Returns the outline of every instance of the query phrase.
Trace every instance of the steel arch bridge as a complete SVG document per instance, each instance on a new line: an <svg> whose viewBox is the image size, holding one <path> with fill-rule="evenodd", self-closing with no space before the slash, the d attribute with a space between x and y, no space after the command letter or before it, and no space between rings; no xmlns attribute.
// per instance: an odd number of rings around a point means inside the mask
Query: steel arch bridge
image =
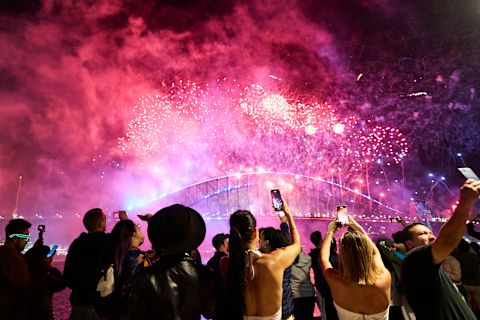
<svg viewBox="0 0 480 320"><path fill-rule="evenodd" d="M328 216L334 212L337 204L348 204L350 212L360 216L383 217L403 215L399 210L369 196L333 181L315 177L287 172L264 172L239 173L215 177L186 186L167 194L145 206L153 213L160 208L177 202L196 209L205 217L218 218L226 218L237 209L249 209L257 216L273 216L273 210L271 204L270 189L280 189L283 197L287 200L294 216L301 218L311 218Z"/></svg>

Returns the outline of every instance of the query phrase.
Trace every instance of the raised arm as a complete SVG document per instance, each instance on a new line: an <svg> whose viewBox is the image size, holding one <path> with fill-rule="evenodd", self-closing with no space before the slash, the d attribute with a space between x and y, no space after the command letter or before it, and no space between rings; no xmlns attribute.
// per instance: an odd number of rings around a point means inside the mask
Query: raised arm
<svg viewBox="0 0 480 320"><path fill-rule="evenodd" d="M322 270L322 271L325 275L325 270L329 269L333 269L329 259L330 259L330 249L333 237L335 233L338 229L338 225L335 220L329 224L327 232L323 241L322 244L320 251L320 262Z"/></svg>
<svg viewBox="0 0 480 320"><path fill-rule="evenodd" d="M440 231L439 236L432 242L432 251L433 261L435 264L439 264L444 261L449 254L453 251L460 241L465 231L466 220L467 220L470 210L474 202L479 198L480 186L480 181L471 180L467 180L461 188L460 193L460 198L459 203L452 216L445 224Z"/></svg>
<svg viewBox="0 0 480 320"><path fill-rule="evenodd" d="M286 220L289 226L290 234L290 238L291 244L284 248L278 249L272 252L272 255L275 255L277 258L281 267L285 269L291 265L299 254L301 249L299 232L298 231L290 211L288 205L285 200L282 200L284 209L285 215Z"/></svg>

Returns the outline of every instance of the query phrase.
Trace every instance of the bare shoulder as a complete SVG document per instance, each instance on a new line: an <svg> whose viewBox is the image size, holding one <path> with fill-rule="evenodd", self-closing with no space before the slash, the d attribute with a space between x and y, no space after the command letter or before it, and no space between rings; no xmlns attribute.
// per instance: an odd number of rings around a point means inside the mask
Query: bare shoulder
<svg viewBox="0 0 480 320"><path fill-rule="evenodd" d="M275 252L266 254L262 254L262 256L255 262L256 266L260 268L271 269L273 270L276 269L279 263L279 257L277 253L276 254L277 249Z"/></svg>
<svg viewBox="0 0 480 320"><path fill-rule="evenodd" d="M342 282L344 281L344 279L339 271L335 269L331 268L328 268L323 271L324 276L328 282L329 281Z"/></svg>
<svg viewBox="0 0 480 320"><path fill-rule="evenodd" d="M390 288L391 282L391 275L389 270L384 267L377 270L377 277L376 286L382 288Z"/></svg>
<svg viewBox="0 0 480 320"><path fill-rule="evenodd" d="M276 253L277 250L271 253L262 253L262 255L257 261L258 264L264 265L268 265L274 263L278 260L278 256Z"/></svg>

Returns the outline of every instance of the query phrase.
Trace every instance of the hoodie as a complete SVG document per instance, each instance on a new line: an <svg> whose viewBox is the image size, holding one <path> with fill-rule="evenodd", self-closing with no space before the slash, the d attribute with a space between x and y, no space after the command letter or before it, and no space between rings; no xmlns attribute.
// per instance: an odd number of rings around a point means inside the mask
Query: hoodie
<svg viewBox="0 0 480 320"><path fill-rule="evenodd" d="M313 285L310 279L310 270L312 263L310 256L301 251L298 257L296 262L292 265L291 272L291 288L294 299L298 298L315 296L315 293Z"/></svg>
<svg viewBox="0 0 480 320"><path fill-rule="evenodd" d="M96 289L99 280L102 274L102 270L108 263L109 252L111 249L111 239L110 235L103 232L94 232L92 233L83 233L77 238L73 242L70 247L66 258L64 270L64 279L66 284L72 291L70 297L70 301L72 305L94 305L100 296Z"/></svg>

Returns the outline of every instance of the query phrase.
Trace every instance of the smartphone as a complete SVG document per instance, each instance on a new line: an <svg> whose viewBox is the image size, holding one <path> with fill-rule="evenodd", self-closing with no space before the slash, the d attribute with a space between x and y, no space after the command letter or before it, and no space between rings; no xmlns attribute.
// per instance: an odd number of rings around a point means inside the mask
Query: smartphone
<svg viewBox="0 0 480 320"><path fill-rule="evenodd" d="M272 205L275 211L283 211L283 204L280 192L278 189L273 189L272 191L271 189L272 201Z"/></svg>
<svg viewBox="0 0 480 320"><path fill-rule="evenodd" d="M347 225L349 223L347 207L346 205L338 205L337 208L335 221L343 225Z"/></svg>
<svg viewBox="0 0 480 320"><path fill-rule="evenodd" d="M119 211L115 211L114 213L113 211L113 219L118 220L120 219L119 215Z"/></svg>
<svg viewBox="0 0 480 320"><path fill-rule="evenodd" d="M480 179L471 168L467 167L459 167L458 169L463 176L467 179L478 180L476 181L480 180Z"/></svg>
<svg viewBox="0 0 480 320"><path fill-rule="evenodd" d="M49 252L48 251L47 258L51 258L55 253L58 247L58 245L53 245Z"/></svg>

